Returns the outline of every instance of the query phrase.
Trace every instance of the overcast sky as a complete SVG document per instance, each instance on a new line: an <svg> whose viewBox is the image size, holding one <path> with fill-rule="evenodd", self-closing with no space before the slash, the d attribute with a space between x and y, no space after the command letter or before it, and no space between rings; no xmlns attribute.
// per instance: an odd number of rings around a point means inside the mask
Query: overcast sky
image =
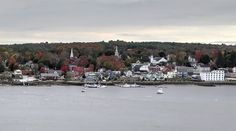
<svg viewBox="0 0 236 131"><path fill-rule="evenodd" d="M0 0L0 43L14 43L37 42L61 42L88 41L117 40L117 39L129 41L165 41L188 42L232 42L236 41L236 0Z"/></svg>

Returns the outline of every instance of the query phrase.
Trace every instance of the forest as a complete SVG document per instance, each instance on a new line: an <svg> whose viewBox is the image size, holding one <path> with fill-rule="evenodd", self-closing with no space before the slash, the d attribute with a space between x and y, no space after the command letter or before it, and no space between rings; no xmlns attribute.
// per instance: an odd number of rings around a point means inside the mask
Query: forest
<svg viewBox="0 0 236 131"><path fill-rule="evenodd" d="M116 41L102 42L83 42L61 43L50 43L46 42L40 43L13 44L7 45L0 45L0 73L7 69L12 71L19 68L23 65L30 61L38 65L35 70L39 71L43 67L47 67L60 70L64 69L65 71L70 63L69 57L71 48L73 48L75 58L77 59L73 63L81 67L88 68L90 67L96 70L102 67L113 70L121 70L130 69L132 63L136 62L138 59L142 62L149 62L149 56L152 55L162 57L169 57L171 63L175 61L176 65L190 66L188 59L189 56L193 57L199 62L210 66L213 68L217 68L232 67L236 66L236 46L232 45L227 45L223 44L217 45L212 44L190 43L159 42L129 42L118 40ZM114 56L116 45L118 48L118 50L121 56L120 60Z"/></svg>

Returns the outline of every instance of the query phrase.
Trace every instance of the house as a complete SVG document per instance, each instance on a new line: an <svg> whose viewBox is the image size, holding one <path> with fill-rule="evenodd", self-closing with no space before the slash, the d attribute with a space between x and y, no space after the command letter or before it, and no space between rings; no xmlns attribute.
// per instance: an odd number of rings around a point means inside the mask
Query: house
<svg viewBox="0 0 236 131"><path fill-rule="evenodd" d="M56 71L52 72L42 73L40 75L40 79L43 80L57 80L60 76L58 72Z"/></svg>
<svg viewBox="0 0 236 131"><path fill-rule="evenodd" d="M233 73L236 73L236 67L233 67L232 70Z"/></svg>
<svg viewBox="0 0 236 131"><path fill-rule="evenodd" d="M133 73L134 72L138 72L140 68L143 64L138 60L138 61L135 62L137 63L132 63L131 65Z"/></svg>
<svg viewBox="0 0 236 131"><path fill-rule="evenodd" d="M155 57L152 55L148 58L150 59L150 63L155 65L160 64L164 64L168 62L164 57Z"/></svg>
<svg viewBox="0 0 236 131"><path fill-rule="evenodd" d="M193 74L195 71L196 70L192 67L180 66L176 66L175 68L177 76L182 77L187 77L193 75Z"/></svg>
<svg viewBox="0 0 236 131"><path fill-rule="evenodd" d="M156 73L161 71L162 69L163 68L157 65L155 66L150 66L148 67L148 71L151 73Z"/></svg>
<svg viewBox="0 0 236 131"><path fill-rule="evenodd" d="M210 66L202 64L199 64L197 67L196 71L194 72L198 74L202 72L210 72L211 70Z"/></svg>
<svg viewBox="0 0 236 131"><path fill-rule="evenodd" d="M164 76L165 78L170 79L175 78L177 74L177 72L175 71L171 71L167 72Z"/></svg>
<svg viewBox="0 0 236 131"><path fill-rule="evenodd" d="M188 57L188 61L192 67L196 67L197 65L197 61L194 57L190 56Z"/></svg>
<svg viewBox="0 0 236 131"><path fill-rule="evenodd" d="M129 71L124 72L125 76L128 77L132 77L133 75L132 71L128 70Z"/></svg>
<svg viewBox="0 0 236 131"><path fill-rule="evenodd" d="M85 75L86 79L85 77L85 82L88 83L98 83L99 79L99 73L93 72L86 72Z"/></svg>
<svg viewBox="0 0 236 131"><path fill-rule="evenodd" d="M16 70L12 73L14 74L12 74L14 79L22 79L23 77L23 75L21 70Z"/></svg>
<svg viewBox="0 0 236 131"><path fill-rule="evenodd" d="M213 70L215 71L207 72L200 72L200 77L202 81L224 81L225 79L225 72L222 70Z"/></svg>
<svg viewBox="0 0 236 131"><path fill-rule="evenodd" d="M146 65L142 65L139 70L141 72L149 72L149 66L151 65L148 64L144 64Z"/></svg>
<svg viewBox="0 0 236 131"><path fill-rule="evenodd" d="M164 80L164 74L161 72L157 73L150 73L146 74L143 76L143 80L150 81L163 80Z"/></svg>

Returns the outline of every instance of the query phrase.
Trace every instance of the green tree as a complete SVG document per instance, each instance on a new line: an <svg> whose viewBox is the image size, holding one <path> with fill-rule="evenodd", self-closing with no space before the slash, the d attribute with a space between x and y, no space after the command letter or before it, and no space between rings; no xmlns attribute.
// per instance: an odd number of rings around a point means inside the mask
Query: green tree
<svg viewBox="0 0 236 131"><path fill-rule="evenodd" d="M203 55L200 59L200 63L207 64L210 62L210 57L207 55Z"/></svg>
<svg viewBox="0 0 236 131"><path fill-rule="evenodd" d="M226 63L223 55L220 53L217 58L216 63L216 64L218 68L224 68L226 65Z"/></svg>
<svg viewBox="0 0 236 131"><path fill-rule="evenodd" d="M4 72L5 70L5 66L2 64L0 64L0 73Z"/></svg>

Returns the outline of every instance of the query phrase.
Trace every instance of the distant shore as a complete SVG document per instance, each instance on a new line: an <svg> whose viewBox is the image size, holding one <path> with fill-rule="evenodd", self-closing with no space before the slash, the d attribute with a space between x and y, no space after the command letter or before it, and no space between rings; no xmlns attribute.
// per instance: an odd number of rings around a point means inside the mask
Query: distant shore
<svg viewBox="0 0 236 131"><path fill-rule="evenodd" d="M164 84L173 85L190 85L207 86L224 85L236 85L236 81L232 81L214 82L205 82L187 81L136 81L132 82L114 81L109 81L107 82L101 82L102 85L114 86L115 85L121 85L126 83L129 84L134 84L134 83L138 85L143 85L148 86L148 85L152 86L159 85L166 85ZM0 84L5 85L23 85L38 86L42 85L46 86L55 85L73 85L82 86L86 83L85 82L75 81L33 81L35 82L22 83L4 82L0 82Z"/></svg>

